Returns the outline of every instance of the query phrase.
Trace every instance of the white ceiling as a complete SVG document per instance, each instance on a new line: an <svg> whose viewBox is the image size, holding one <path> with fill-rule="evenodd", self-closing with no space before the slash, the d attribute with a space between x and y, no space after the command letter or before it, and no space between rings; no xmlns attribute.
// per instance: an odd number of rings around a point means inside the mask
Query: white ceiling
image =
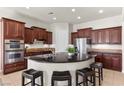
<svg viewBox="0 0 124 93"><path fill-rule="evenodd" d="M119 15L121 15L122 11L122 8L120 7L78 7L74 8L77 10L74 12L72 12L71 9L75 7L30 7L29 9L22 7L20 8L10 8L8 9L12 9L16 12L22 15L32 17L30 18L34 18L40 20L44 22L50 23L61 22L67 22L73 24L85 22L99 19L103 18L108 17ZM104 12L102 14L98 13L98 12L101 8ZM81 18L82 19L77 19L77 16L80 16ZM50 15L49 14L47 14L51 12L55 13ZM54 17L56 17L56 20L51 19Z"/></svg>

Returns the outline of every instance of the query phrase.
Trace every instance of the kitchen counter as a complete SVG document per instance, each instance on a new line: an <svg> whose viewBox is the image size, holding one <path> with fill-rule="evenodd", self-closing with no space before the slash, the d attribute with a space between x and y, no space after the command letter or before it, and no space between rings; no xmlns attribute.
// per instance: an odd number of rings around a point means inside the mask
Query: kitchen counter
<svg viewBox="0 0 124 93"><path fill-rule="evenodd" d="M74 54L76 55L69 55L66 53L57 53L55 54L46 54L42 55L32 56L28 57L29 59L34 60L38 62L52 63L69 63L67 62L71 63L76 62L80 62L85 61L93 57L90 55L84 55L86 54L82 55L77 54L79 55Z"/></svg>
<svg viewBox="0 0 124 93"><path fill-rule="evenodd" d="M120 49L91 49L90 52L94 52L105 53L113 53L122 54L122 50Z"/></svg>
<svg viewBox="0 0 124 93"><path fill-rule="evenodd" d="M53 71L66 71L66 70L70 71L72 78L72 85L75 85L76 84L75 79L75 72L77 69L81 69L87 67L89 67L90 64L94 62L94 58L90 56L86 55L82 57L84 58L80 59L79 60L79 56L77 57L72 57L75 59L71 59L70 56L69 56L65 53L59 53L61 54L49 55L41 56L41 55L33 57L28 57L28 69L32 68L34 69L43 71L44 83L44 85L49 86L51 85L51 78ZM67 81L62 81L64 82L58 82L60 85L67 84ZM50 60L47 58L52 56L53 57L51 61L51 58ZM37 83L41 81L37 80L36 80Z"/></svg>
<svg viewBox="0 0 124 93"><path fill-rule="evenodd" d="M38 52L47 51L51 51L55 52L55 48L27 48L26 51L26 53L31 52Z"/></svg>

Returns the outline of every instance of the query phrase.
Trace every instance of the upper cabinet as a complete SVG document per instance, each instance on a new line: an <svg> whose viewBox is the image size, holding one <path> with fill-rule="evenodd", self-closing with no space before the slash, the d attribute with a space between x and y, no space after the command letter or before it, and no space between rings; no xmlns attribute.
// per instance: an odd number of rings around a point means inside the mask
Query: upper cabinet
<svg viewBox="0 0 124 93"><path fill-rule="evenodd" d="M47 30L42 28L32 26L31 28L27 28L26 26L25 31L25 43L29 44L34 42L34 39L44 41L45 44L52 44L52 32L45 31Z"/></svg>
<svg viewBox="0 0 124 93"><path fill-rule="evenodd" d="M33 41L34 34L32 29L27 27L25 27L25 39L24 40L26 44L30 44L33 43L34 39Z"/></svg>
<svg viewBox="0 0 124 93"><path fill-rule="evenodd" d="M79 29L78 32L78 37L81 38L91 38L91 28L85 28L83 29Z"/></svg>
<svg viewBox="0 0 124 93"><path fill-rule="evenodd" d="M6 39L24 39L24 36L25 24L24 22L21 22L9 19L5 18L2 18L3 23L4 37Z"/></svg>
<svg viewBox="0 0 124 93"><path fill-rule="evenodd" d="M110 30L110 43L113 44L121 44L121 39L122 35L121 37L122 31L122 27L115 27L111 29Z"/></svg>
<svg viewBox="0 0 124 93"><path fill-rule="evenodd" d="M92 37L91 35L92 39L92 44L121 44L121 36L122 28L120 27L114 27L110 28L101 29L93 30L92 33Z"/></svg>
<svg viewBox="0 0 124 93"><path fill-rule="evenodd" d="M98 35L97 31L92 31L91 36L92 44L97 44L98 42Z"/></svg>
<svg viewBox="0 0 124 93"><path fill-rule="evenodd" d="M78 33L76 32L72 32L71 35L71 42L73 45L76 39L77 37L78 39Z"/></svg>
<svg viewBox="0 0 124 93"><path fill-rule="evenodd" d="M47 32L47 42L45 43L49 44L52 44L52 32Z"/></svg>
<svg viewBox="0 0 124 93"><path fill-rule="evenodd" d="M34 34L34 38L38 40L41 40L46 41L47 37L47 34L46 29L38 27L33 26L31 27L33 30Z"/></svg>

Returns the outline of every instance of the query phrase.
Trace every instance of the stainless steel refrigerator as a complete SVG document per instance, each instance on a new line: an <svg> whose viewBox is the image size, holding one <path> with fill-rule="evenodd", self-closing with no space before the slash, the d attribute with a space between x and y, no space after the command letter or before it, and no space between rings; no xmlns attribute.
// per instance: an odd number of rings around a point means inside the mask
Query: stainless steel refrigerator
<svg viewBox="0 0 124 93"><path fill-rule="evenodd" d="M75 47L78 49L76 49L79 55L87 55L89 50L91 49L91 39L87 38L76 38L75 43Z"/></svg>

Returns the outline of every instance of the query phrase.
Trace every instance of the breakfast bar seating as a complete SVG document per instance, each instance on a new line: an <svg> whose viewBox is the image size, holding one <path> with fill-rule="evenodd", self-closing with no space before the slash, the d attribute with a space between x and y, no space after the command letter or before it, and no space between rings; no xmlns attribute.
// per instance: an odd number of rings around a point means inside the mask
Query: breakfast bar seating
<svg viewBox="0 0 124 93"><path fill-rule="evenodd" d="M83 86L89 86L91 83L94 87L96 85L95 74L95 73L92 69L88 68L84 68L82 69L76 70L76 86L81 86L79 85L83 84ZM82 82L79 82L78 79L80 75L82 78Z"/></svg>
<svg viewBox="0 0 124 93"><path fill-rule="evenodd" d="M93 62L95 63L90 64L91 70L92 68L95 72L95 76L98 77L99 81L99 85L101 85L101 80L103 80L103 64L98 62ZM96 70L97 70L97 71L96 72ZM97 76L97 74L98 74L98 75Z"/></svg>
<svg viewBox="0 0 124 93"><path fill-rule="evenodd" d="M33 69L29 69L25 71L23 71L22 76L22 86L25 86L31 83L31 86L36 86L34 85L43 86L43 72L42 71L38 71ZM36 84L35 82L36 77L37 78L40 77L41 81L40 83L42 84ZM25 78L30 79L31 79L31 82L29 82L25 84Z"/></svg>
<svg viewBox="0 0 124 93"><path fill-rule="evenodd" d="M72 81L71 77L72 79L70 72L68 71L54 71L52 75L51 83L53 83L50 85L54 86L55 85L55 81L66 81L64 80L68 81L68 86L71 86L72 85Z"/></svg>

